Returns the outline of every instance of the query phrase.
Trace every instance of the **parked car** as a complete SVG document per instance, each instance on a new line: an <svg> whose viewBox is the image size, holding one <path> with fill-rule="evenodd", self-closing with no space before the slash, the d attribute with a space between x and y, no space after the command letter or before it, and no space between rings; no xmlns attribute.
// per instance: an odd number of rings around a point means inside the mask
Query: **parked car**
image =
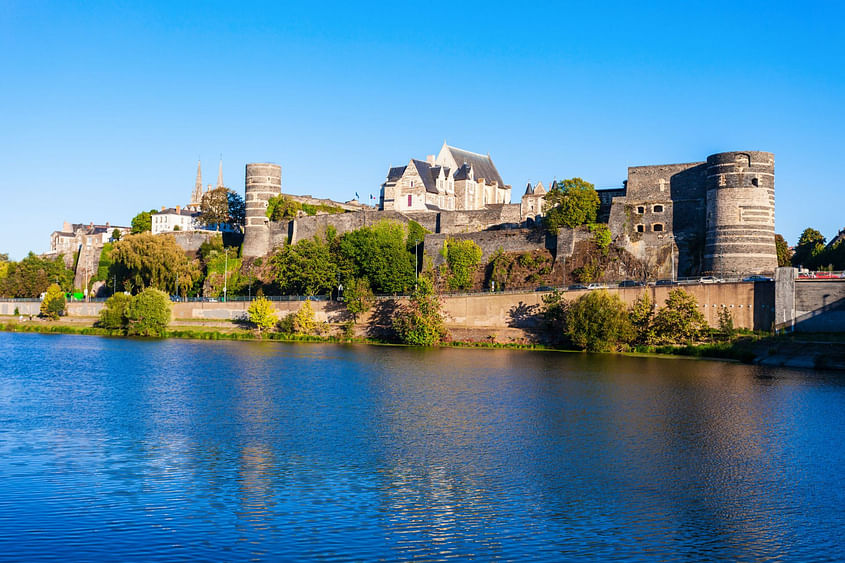
<svg viewBox="0 0 845 563"><path fill-rule="evenodd" d="M644 283L639 281L631 280L624 280L617 285L620 287L640 287L644 286Z"/></svg>
<svg viewBox="0 0 845 563"><path fill-rule="evenodd" d="M591 290L602 289L606 287L604 284L596 283L592 283L588 284L587 289Z"/></svg>
<svg viewBox="0 0 845 563"><path fill-rule="evenodd" d="M568 285L568 290L585 290L589 289L588 287L582 284L574 284L569 286Z"/></svg>
<svg viewBox="0 0 845 563"><path fill-rule="evenodd" d="M547 286L543 285L545 286L539 286L534 290L537 292L549 292L554 291L554 287Z"/></svg>
<svg viewBox="0 0 845 563"><path fill-rule="evenodd" d="M752 275L742 279L743 282L767 282L772 281L772 278L760 275Z"/></svg>
<svg viewBox="0 0 845 563"><path fill-rule="evenodd" d="M699 278L699 283L706 284L722 283L724 280L716 277L714 276L704 276Z"/></svg>
<svg viewBox="0 0 845 563"><path fill-rule="evenodd" d="M657 280L654 285L657 286L677 286L678 282L668 279L660 279L662 280Z"/></svg>

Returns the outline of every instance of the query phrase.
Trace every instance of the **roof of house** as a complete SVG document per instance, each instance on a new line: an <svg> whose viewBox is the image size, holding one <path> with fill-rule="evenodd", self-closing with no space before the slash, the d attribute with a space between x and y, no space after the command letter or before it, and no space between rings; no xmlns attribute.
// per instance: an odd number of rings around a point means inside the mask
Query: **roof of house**
<svg viewBox="0 0 845 563"><path fill-rule="evenodd" d="M175 208L167 208L162 210L155 213L155 214L160 215L164 214L167 215L173 215L190 216L192 217L201 215L201 213L196 211L192 211L186 208L182 208L178 210Z"/></svg>
<svg viewBox="0 0 845 563"><path fill-rule="evenodd" d="M456 166L460 166L466 164L471 165L476 178L482 178L488 183L497 183L501 186L505 185L490 156L471 152L444 144L438 159L441 163L446 152L450 155Z"/></svg>
<svg viewBox="0 0 845 563"><path fill-rule="evenodd" d="M394 182L402 177L406 170L408 166L403 166L399 167L390 167L387 177L387 182Z"/></svg>
<svg viewBox="0 0 845 563"><path fill-rule="evenodd" d="M435 180L436 176L433 171L431 165L424 161L413 159L410 162L415 166L427 192L434 193L438 193Z"/></svg>

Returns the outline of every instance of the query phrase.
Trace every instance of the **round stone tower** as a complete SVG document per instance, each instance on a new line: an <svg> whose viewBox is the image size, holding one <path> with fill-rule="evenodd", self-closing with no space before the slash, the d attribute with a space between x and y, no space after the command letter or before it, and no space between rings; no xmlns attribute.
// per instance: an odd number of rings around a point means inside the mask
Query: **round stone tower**
<svg viewBox="0 0 845 563"><path fill-rule="evenodd" d="M775 204L774 185L774 155L768 152L754 151L716 153L707 158L706 197L706 233L703 266L703 271L717 275L737 275L773 273L777 266L777 257L774 239Z"/></svg>
<svg viewBox="0 0 845 563"><path fill-rule="evenodd" d="M246 165L245 172L245 219L243 248L242 253L244 257L263 257L271 251L271 241L269 223L266 213L269 199L281 193L281 167L275 164L265 163L251 163Z"/></svg>

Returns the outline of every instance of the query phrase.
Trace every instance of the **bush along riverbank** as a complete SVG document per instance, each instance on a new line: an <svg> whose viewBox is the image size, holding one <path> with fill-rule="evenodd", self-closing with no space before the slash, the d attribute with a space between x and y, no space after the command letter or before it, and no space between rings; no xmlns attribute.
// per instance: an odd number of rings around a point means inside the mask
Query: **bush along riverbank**
<svg viewBox="0 0 845 563"><path fill-rule="evenodd" d="M441 300L429 278L422 276L408 300L375 301L369 284L364 280L350 284L346 294L347 322L333 324L317 321L311 301L304 301L298 310L279 318L271 303L262 298L253 301L248 310L248 320L235 321L224 327L171 327L170 302L162 292L149 288L133 296L118 294L109 299L93 326L80 326L79 322L63 322L45 314L43 321L4 324L3 331L180 338L211 340L263 340L293 342L356 342L376 344L402 344L414 346L436 346L629 353L721 359L795 367L845 369L845 342L829 337L817 342L805 337L797 343L794 336L775 336L736 330L728 307L721 310L717 329L707 326L694 297L681 289L671 291L664 305L658 309L645 293L628 308L616 295L601 290L589 292L571 300L556 292L547 295L539 314L540 323L522 338L505 343L497 341L495 333L478 342L464 332L461 339L450 336L447 330ZM367 324L358 324L358 317L373 309Z"/></svg>

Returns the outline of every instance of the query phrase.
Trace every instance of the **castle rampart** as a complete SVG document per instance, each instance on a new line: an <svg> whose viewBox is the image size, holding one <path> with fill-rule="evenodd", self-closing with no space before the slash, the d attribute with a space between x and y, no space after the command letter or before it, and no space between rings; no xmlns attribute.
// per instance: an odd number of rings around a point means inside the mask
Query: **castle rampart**
<svg viewBox="0 0 845 563"><path fill-rule="evenodd" d="M271 249L270 230L268 226L269 220L266 215L269 199L281 193L281 167L275 164L265 163L252 163L245 166L245 218L243 252L244 257L259 257L268 254Z"/></svg>
<svg viewBox="0 0 845 563"><path fill-rule="evenodd" d="M706 242L704 250L704 271L719 274L733 274L749 272L772 273L777 266L777 261L774 237L774 157L772 153L757 151L719 153L708 157L706 187Z"/></svg>

